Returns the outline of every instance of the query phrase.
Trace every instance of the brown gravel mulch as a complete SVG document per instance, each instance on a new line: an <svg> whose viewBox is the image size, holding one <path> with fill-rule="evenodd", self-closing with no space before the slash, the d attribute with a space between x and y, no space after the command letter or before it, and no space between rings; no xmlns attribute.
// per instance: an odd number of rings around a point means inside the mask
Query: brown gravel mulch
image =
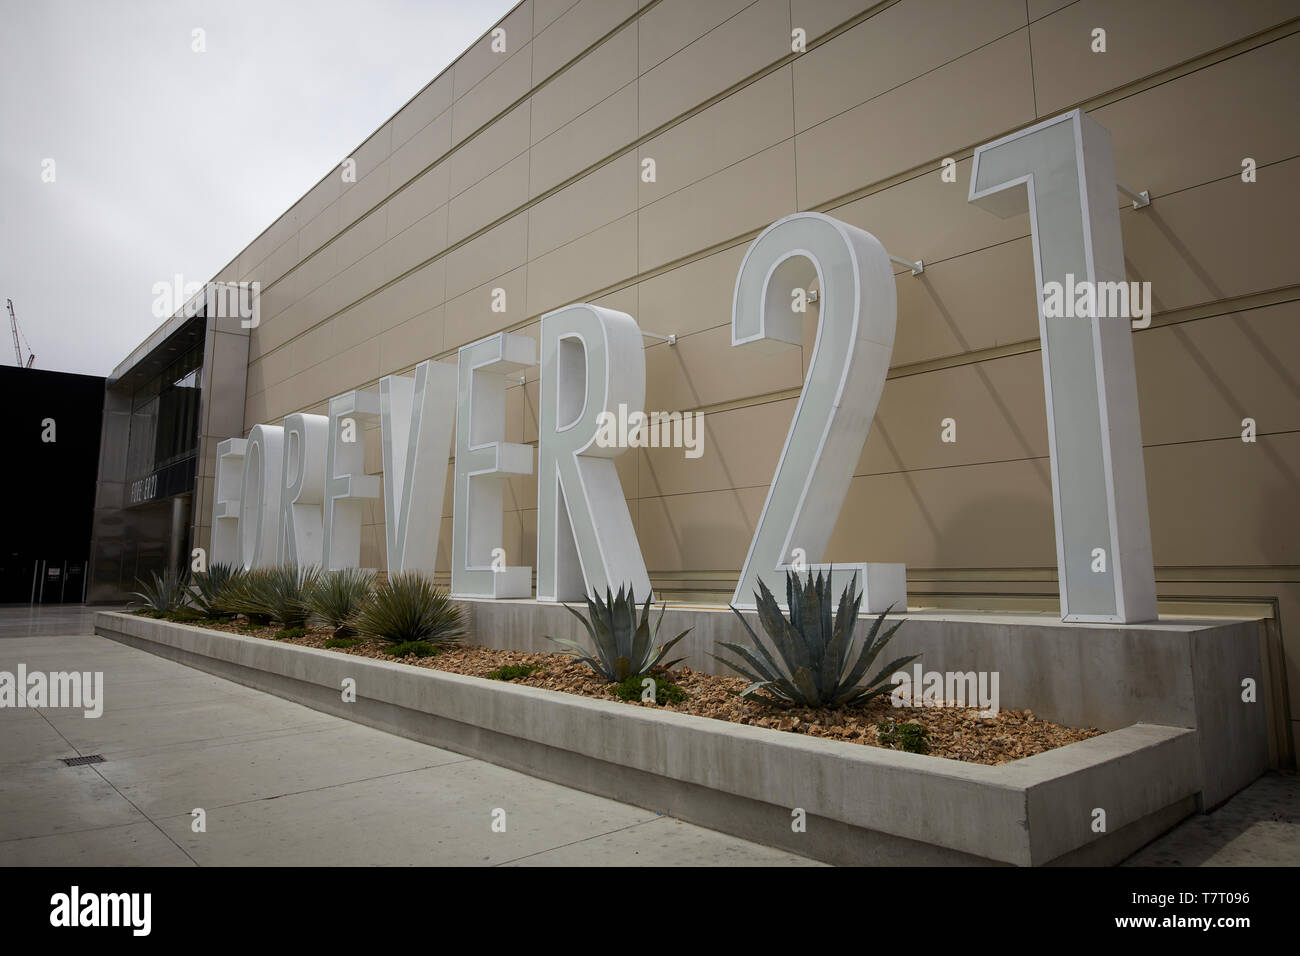
<svg viewBox="0 0 1300 956"><path fill-rule="evenodd" d="M980 717L978 708L938 707L893 707L886 693L865 706L838 710L803 708L781 709L735 696L748 685L747 680L703 673L681 665L666 676L689 695L679 704L660 705L638 701L624 702L615 696L612 688L586 666L561 653L529 653L467 645L452 646L428 658L406 657L403 663L480 678L505 665L533 665L539 669L513 683L645 707L660 707L671 711L863 745L890 748L879 741L877 725L886 721L921 724L927 731L928 755L996 766L1100 735L1096 728L1069 728L1040 718L1027 710L1002 710L994 717ZM383 660L396 660L380 641L369 641L352 648L331 648L336 652ZM202 625L246 636L276 639L277 626L247 628L232 624ZM328 629L312 627L305 637L284 639L285 643L321 648L332 635Z"/></svg>

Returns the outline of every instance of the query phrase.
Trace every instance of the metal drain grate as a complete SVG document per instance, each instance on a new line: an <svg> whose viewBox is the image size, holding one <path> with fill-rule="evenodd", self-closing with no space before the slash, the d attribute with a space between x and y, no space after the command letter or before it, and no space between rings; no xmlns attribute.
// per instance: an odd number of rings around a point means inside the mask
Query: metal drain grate
<svg viewBox="0 0 1300 956"><path fill-rule="evenodd" d="M102 763L105 759L100 755L93 755L81 756L73 758L61 758L63 763L67 766L71 767Z"/></svg>

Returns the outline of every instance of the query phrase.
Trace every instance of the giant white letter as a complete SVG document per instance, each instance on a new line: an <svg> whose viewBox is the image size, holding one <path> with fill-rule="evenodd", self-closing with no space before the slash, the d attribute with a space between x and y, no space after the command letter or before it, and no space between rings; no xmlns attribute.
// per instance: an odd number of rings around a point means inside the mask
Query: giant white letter
<svg viewBox="0 0 1300 956"><path fill-rule="evenodd" d="M414 377L386 376L380 382L387 551L387 571L391 573L416 570L434 574L454 419L451 411L456 400L457 368L448 363L425 361L416 366Z"/></svg>
<svg viewBox="0 0 1300 956"><path fill-rule="evenodd" d="M891 358L897 315L895 280L887 253L873 235L823 214L807 212L784 217L765 229L748 248L737 278L733 305L732 345L762 344L768 348L798 346L802 341L802 316L791 307L794 289L807 289L814 273L820 281L820 321L812 357L787 438L733 598L735 607L753 608L760 578L781 602L785 598L784 577L798 548L809 568L830 570L821 563L873 420ZM834 564L834 589L842 589L855 571L863 594L863 608L872 613L906 606L905 566L901 564Z"/></svg>
<svg viewBox="0 0 1300 956"><path fill-rule="evenodd" d="M258 424L253 427L246 442L239 518L241 564L245 570L274 565L277 559L277 541L283 455L283 427Z"/></svg>
<svg viewBox="0 0 1300 956"><path fill-rule="evenodd" d="M279 532L277 542L277 558L279 563L300 567L319 566L322 558L322 512L329 424L328 416L294 413L284 419L282 478L283 482L279 513Z"/></svg>
<svg viewBox="0 0 1300 956"><path fill-rule="evenodd" d="M613 444L605 448L595 443L601 414L618 416L620 407L642 413L645 394L645 362L640 330L630 315L582 303L543 315L541 322L541 361L538 477L538 599L546 601L579 601L588 593L630 585L634 595L645 600L650 594L649 579L613 459L625 449Z"/></svg>
<svg viewBox="0 0 1300 956"><path fill-rule="evenodd" d="M218 443L216 458L216 473L214 478L211 547L208 563L209 568L215 564L223 564L235 567L241 564L239 525L241 491L246 440L241 438L231 438Z"/></svg>
<svg viewBox="0 0 1300 956"><path fill-rule="evenodd" d="M503 504L505 479L510 475L530 475L533 465L533 449L528 445L505 441L505 376L536 364L536 341L516 333L500 333L459 348L452 563L452 592L455 596L501 598L530 596L532 568L527 566L508 566L503 562L494 562L492 551L503 546Z"/></svg>
<svg viewBox="0 0 1300 956"><path fill-rule="evenodd" d="M379 477L365 473L364 427L379 416L378 397L374 392L356 390L331 398L329 405L329 433L326 460L322 567L327 570L359 567L364 502L380 495Z"/></svg>

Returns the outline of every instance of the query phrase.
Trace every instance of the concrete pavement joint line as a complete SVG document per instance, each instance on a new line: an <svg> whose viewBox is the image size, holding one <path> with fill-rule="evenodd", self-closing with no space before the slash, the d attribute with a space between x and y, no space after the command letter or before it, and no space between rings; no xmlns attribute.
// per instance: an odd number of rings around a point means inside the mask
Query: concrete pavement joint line
<svg viewBox="0 0 1300 956"><path fill-rule="evenodd" d="M671 819L660 813L650 819L638 821L606 831L537 851L493 864L494 867L506 866L516 862L586 843L591 840L603 838L608 836L659 822L664 819Z"/></svg>
<svg viewBox="0 0 1300 956"><path fill-rule="evenodd" d="M456 759L437 764L401 770L332 783L300 790L236 801L232 803L209 806L203 808L209 811L234 808L335 789L432 770L469 762L476 762L474 758L461 755ZM157 820L166 821L190 817L189 811L159 816Z"/></svg>
<svg viewBox="0 0 1300 956"><path fill-rule="evenodd" d="M109 780L105 778L99 768L99 764L88 765L97 776L111 787L121 798L171 842L175 843L157 823L140 809L135 803L128 798ZM41 715L55 732L80 756L82 756L80 749L72 745L71 741L41 712ZM198 865L183 848L176 844L178 849Z"/></svg>
<svg viewBox="0 0 1300 956"><path fill-rule="evenodd" d="M130 806L137 813L146 821L151 825L169 841L173 843L188 858L197 865L199 864L163 830L156 822L145 813L132 801L128 798L109 780L100 772L98 763L93 765L86 765L109 786L113 789L116 794ZM84 756L81 752L46 716L39 708L37 711L50 727L79 756ZM114 827L94 827L76 831L63 831L53 834L43 834L39 836L19 839L36 839L49 836L62 835L71 832L89 832L93 830L111 829ZM13 840L5 840L0 843L13 843ZM70 769L80 769L78 768L66 768Z"/></svg>

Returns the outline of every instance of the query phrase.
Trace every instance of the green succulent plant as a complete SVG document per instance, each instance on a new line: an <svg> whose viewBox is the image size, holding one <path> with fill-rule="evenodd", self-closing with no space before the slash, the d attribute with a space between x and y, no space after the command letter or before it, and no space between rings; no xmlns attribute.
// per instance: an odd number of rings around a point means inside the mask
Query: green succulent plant
<svg viewBox="0 0 1300 956"><path fill-rule="evenodd" d="M446 591L436 587L429 578L418 572L405 572L389 576L386 582L376 587L351 620L351 625L357 633L378 638L391 643L425 642L437 646L459 643L465 636L464 614L460 606L452 602Z"/></svg>
<svg viewBox="0 0 1300 956"><path fill-rule="evenodd" d="M666 605L661 606L660 613L652 628L648 619L652 595L647 596L643 609L638 613L638 606L630 586L623 586L615 597L609 589L604 600L596 593L586 598L587 612L586 617L567 605L563 605L584 624L592 641L593 651L589 651L575 641L547 636L549 640L561 645L565 654L585 663L604 679L612 683L622 683L630 678L643 676L656 667L667 669L680 662L680 658L664 663L663 658L692 628L686 629L666 644L655 646Z"/></svg>
<svg viewBox="0 0 1300 956"><path fill-rule="evenodd" d="M243 569L225 563L217 563L210 566L207 571L194 574L189 583L189 600L202 616L210 618L219 617L230 612L225 611L222 604L226 590L231 583L243 575Z"/></svg>
<svg viewBox="0 0 1300 956"><path fill-rule="evenodd" d="M227 613L240 613L259 623L277 622L284 628L305 626L308 615L307 598L314 589L319 572L315 567L299 568L289 565L267 568L255 568L231 580L223 590L219 602L219 609Z"/></svg>
<svg viewBox="0 0 1300 956"><path fill-rule="evenodd" d="M147 608L156 613L163 614L172 612L186 605L187 593L185 580L171 568L162 573L154 572L148 580L137 578L136 584L141 589L132 593L139 597Z"/></svg>
<svg viewBox="0 0 1300 956"><path fill-rule="evenodd" d="M769 650L735 607L731 607L755 643L751 647L729 642L718 643L739 658L738 662L714 655L717 660L752 682L740 695L782 707L797 706L832 708L859 705L888 690L890 675L920 655L909 655L893 661L866 677L877 656L904 621L881 633L883 622L892 607L875 618L855 660L850 660L861 598L856 592L856 575L841 594L835 614L830 577L819 572L814 579L811 569L802 583L794 571L786 571L788 621L771 592L760 579L756 599L759 622L774 650Z"/></svg>
<svg viewBox="0 0 1300 956"><path fill-rule="evenodd" d="M325 571L319 577L307 598L307 605L311 616L334 629L334 637L343 638L355 634L351 621L369 596L374 587L375 575L371 571L355 568Z"/></svg>

